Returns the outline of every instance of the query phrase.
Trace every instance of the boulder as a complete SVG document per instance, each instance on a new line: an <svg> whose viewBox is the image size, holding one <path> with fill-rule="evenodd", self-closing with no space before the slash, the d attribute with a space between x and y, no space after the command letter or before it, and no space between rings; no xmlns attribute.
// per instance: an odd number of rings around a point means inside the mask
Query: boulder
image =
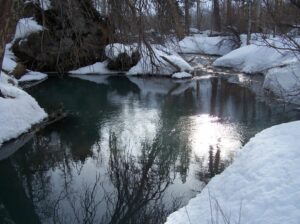
<svg viewBox="0 0 300 224"><path fill-rule="evenodd" d="M70 1L52 0L50 9L44 11L40 8L37 10L39 6L35 4L26 4L26 17L32 14L38 23L44 26L44 30L39 32L30 34L26 39L20 39L15 41L12 49L14 53L24 64L28 69L38 71L47 72L51 72L55 71L61 73L97 62L105 60L104 48L109 42L109 38L112 32L112 27L107 19L101 16L94 8L90 0L74 0Z"/></svg>
<svg viewBox="0 0 300 224"><path fill-rule="evenodd" d="M135 53L134 51L130 57L127 53L120 53L116 59L114 60L110 60L107 67L111 70L124 71L129 71L130 69L131 68L137 64L140 59L140 55L139 52L136 51Z"/></svg>

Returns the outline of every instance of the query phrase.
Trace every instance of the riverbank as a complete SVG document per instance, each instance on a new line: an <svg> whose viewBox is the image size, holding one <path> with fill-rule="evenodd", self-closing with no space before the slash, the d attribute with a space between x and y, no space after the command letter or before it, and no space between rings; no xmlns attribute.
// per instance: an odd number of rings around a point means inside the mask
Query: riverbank
<svg viewBox="0 0 300 224"><path fill-rule="evenodd" d="M40 122L48 116L43 109L39 106L35 99L25 92L16 86L13 85L14 80L10 78L6 75L3 72L0 77L0 122L1 126L0 131L0 147L2 143L17 137L30 129L32 125L36 124Z"/></svg>
<svg viewBox="0 0 300 224"><path fill-rule="evenodd" d="M299 147L300 143L300 122L296 121L271 127L261 132L251 139L240 151L232 165L226 169L223 173L213 178L209 183L197 197L191 200L188 205L175 212L168 217L166 224L181 224L188 223L192 224L223 223L241 223L245 224L262 223L284 223L295 224L299 223L300 217L299 211L300 195L299 187L300 183L299 173L300 169L298 162L300 155Z"/></svg>

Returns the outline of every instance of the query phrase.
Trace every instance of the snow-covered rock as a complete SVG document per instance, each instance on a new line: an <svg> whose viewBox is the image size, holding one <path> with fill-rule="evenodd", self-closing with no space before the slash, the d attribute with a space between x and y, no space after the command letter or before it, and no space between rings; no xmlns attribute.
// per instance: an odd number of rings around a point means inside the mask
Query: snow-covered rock
<svg viewBox="0 0 300 224"><path fill-rule="evenodd" d="M32 33L41 31L43 30L43 26L39 25L34 19L33 17L28 17L30 18L23 18L19 20L17 24L15 33L14 40L19 39L23 39L27 37Z"/></svg>
<svg viewBox="0 0 300 224"><path fill-rule="evenodd" d="M191 78L192 76L192 74L185 72L177 72L179 73L174 73L172 76L172 78L178 79Z"/></svg>
<svg viewBox="0 0 300 224"><path fill-rule="evenodd" d="M5 82L5 78L2 79L3 72L1 76L0 88L1 92L5 97L0 97L0 146L4 142L17 137L31 128L31 126L40 122L48 116L45 112L32 97L22 90Z"/></svg>
<svg viewBox="0 0 300 224"><path fill-rule="evenodd" d="M136 45L127 45L119 43L116 43L108 45L105 48L105 53L108 58L112 60L118 59L117 58L120 54L125 53L129 56L131 57L133 53L133 52L137 51L137 49Z"/></svg>
<svg viewBox="0 0 300 224"><path fill-rule="evenodd" d="M300 104L300 62L285 66L287 67L281 67L272 69L267 72L264 83L264 88L273 92L273 93L286 101L287 101Z"/></svg>
<svg viewBox="0 0 300 224"><path fill-rule="evenodd" d="M250 140L240 151L232 165L227 168L223 173L214 177L197 197L189 201L188 205L171 214L167 220L166 224L199 224L216 223L220 224L231 223L256 224L266 223L269 224L281 224L283 223L296 224L300 223L300 188L300 167L299 165L300 153L299 147L300 143L300 121L297 121L272 127L263 131Z"/></svg>
<svg viewBox="0 0 300 224"><path fill-rule="evenodd" d="M210 37L206 35L201 34L199 35L195 35L186 37L182 40L179 43L179 52L182 53L195 53L200 54L219 55L224 55L228 53L234 49L233 42L227 37L219 37L221 36Z"/></svg>
<svg viewBox="0 0 300 224"><path fill-rule="evenodd" d="M179 67L180 72L188 72L193 71L193 67L187 62L179 55L175 52L169 49L164 48L163 46L157 45L152 45L151 51L145 47L142 47L140 54L141 54L141 58L139 62L127 72L127 75L141 75L145 74L164 75L171 75L177 72Z"/></svg>
<svg viewBox="0 0 300 224"><path fill-rule="evenodd" d="M32 71L28 71L26 74L21 77L18 81L20 82L24 82L37 81L46 79L48 76L47 74L39 72Z"/></svg>
<svg viewBox="0 0 300 224"><path fill-rule="evenodd" d="M74 74L107 74L116 73L112 71L108 69L107 70L107 66L108 62L106 61L102 62L98 62L92 65L87 66L80 68L76 70L70 71L67 73Z"/></svg>

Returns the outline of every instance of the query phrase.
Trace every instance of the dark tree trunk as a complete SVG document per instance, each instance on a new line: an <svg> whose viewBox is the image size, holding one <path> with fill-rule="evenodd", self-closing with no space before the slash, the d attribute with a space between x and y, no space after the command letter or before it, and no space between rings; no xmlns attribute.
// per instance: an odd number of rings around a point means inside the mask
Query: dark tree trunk
<svg viewBox="0 0 300 224"><path fill-rule="evenodd" d="M197 23L197 27L200 31L201 26L200 28L201 24L201 19L200 4L200 0L197 0L196 4L197 2L197 10L196 15Z"/></svg>
<svg viewBox="0 0 300 224"><path fill-rule="evenodd" d="M0 0L0 71L2 70L3 56L4 56L5 46L8 41L9 41L13 34L13 31L15 23L13 16L13 0Z"/></svg>
<svg viewBox="0 0 300 224"><path fill-rule="evenodd" d="M185 9L184 7L185 11L185 31L186 35L189 35L190 21L189 6L189 0L185 0L185 7L184 5Z"/></svg>
<svg viewBox="0 0 300 224"><path fill-rule="evenodd" d="M15 21L13 17L13 0L0 0L0 77L1 75L2 67L5 49L6 43L9 41L13 34L13 29L15 26ZM3 97L1 90L0 91L0 97Z"/></svg>
<svg viewBox="0 0 300 224"><path fill-rule="evenodd" d="M227 25L231 26L232 24L232 5L231 0L227 0L226 5L227 6L226 9L226 21Z"/></svg>
<svg viewBox="0 0 300 224"><path fill-rule="evenodd" d="M213 0L213 27L215 31L221 31L221 22L220 13L219 0Z"/></svg>

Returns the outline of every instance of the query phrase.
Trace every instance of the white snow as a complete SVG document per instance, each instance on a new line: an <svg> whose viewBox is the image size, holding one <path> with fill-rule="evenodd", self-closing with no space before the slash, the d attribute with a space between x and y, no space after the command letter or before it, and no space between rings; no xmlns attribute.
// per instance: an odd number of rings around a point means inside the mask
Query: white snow
<svg viewBox="0 0 300 224"><path fill-rule="evenodd" d="M116 73L112 71L111 71L106 67L108 63L109 62L106 61L102 62L98 62L92 65L87 66L80 68L76 70L70 71L67 73L72 74L107 74Z"/></svg>
<svg viewBox="0 0 300 224"><path fill-rule="evenodd" d="M179 55L175 52L165 48L160 45L151 45L151 53L146 47L142 47L140 54L141 54L141 58L137 65L131 68L127 73L127 75L140 75L144 74L161 75L171 75L174 73L179 72L178 69L179 68L181 73L185 71L188 72L193 71L193 67L187 62ZM169 60L172 64L168 63ZM173 66L176 65L176 67Z"/></svg>
<svg viewBox="0 0 300 224"><path fill-rule="evenodd" d="M293 53L288 51L280 51L270 47L266 46L259 46L252 44L251 45L245 46L235 50L224 56L217 59L213 64L214 66L225 67L233 68L233 69L247 73L253 73L264 72L269 69L275 67L284 65L292 63L297 61L297 59Z"/></svg>
<svg viewBox="0 0 300 224"><path fill-rule="evenodd" d="M115 60L118 56L120 54L125 53L129 55L131 57L133 53L133 52L137 51L137 49L136 45L127 45L119 43L115 43L106 46L105 51L106 56L112 60Z"/></svg>
<svg viewBox="0 0 300 224"><path fill-rule="evenodd" d="M44 73L33 71L28 71L26 74L21 77L21 78L17 81L22 82L37 81L45 79L49 76L48 75Z"/></svg>
<svg viewBox="0 0 300 224"><path fill-rule="evenodd" d="M179 52L182 53L197 53L201 54L218 55L224 55L228 53L234 49L232 43L229 39L228 37L219 37L221 36L210 37L204 34L200 34L196 35L190 36L184 38L184 39L179 42Z"/></svg>
<svg viewBox="0 0 300 224"><path fill-rule="evenodd" d="M2 67L3 70L9 73L12 72L17 65L16 61L16 57L15 56L11 50L12 44L10 43L6 45L4 55Z"/></svg>
<svg viewBox="0 0 300 224"><path fill-rule="evenodd" d="M14 41L18 39L23 39L27 37L32 33L42 31L43 29L43 27L36 22L33 17L28 17L30 18L23 18L18 21L16 28L14 39Z"/></svg>
<svg viewBox="0 0 300 224"><path fill-rule="evenodd" d="M18 85L18 81L13 77L7 75L3 72L1 72L0 79L0 83L5 84L9 84L17 86Z"/></svg>
<svg viewBox="0 0 300 224"><path fill-rule="evenodd" d="M266 223L267 224L280 224L284 223L295 224L300 224L300 168L299 164L300 154L300 121L297 121L272 127L263 131L250 140L240 151L233 164L226 169L222 174L215 176L197 197L189 201L188 205L171 214L167 220L167 224L208 224L216 223L220 224L231 223L256 224Z"/></svg>
<svg viewBox="0 0 300 224"><path fill-rule="evenodd" d="M294 48L290 41L285 38L279 37L280 36L273 37L269 35L265 35L258 33L256 33L251 35L250 45L246 45L246 35L241 35L242 47L232 51L224 56L217 59L213 64L215 66L232 68L239 71L247 73L264 73L268 70L272 68L286 65L297 62L299 60L300 54L289 50ZM300 42L298 39L294 39L295 42Z"/></svg>
<svg viewBox="0 0 300 224"><path fill-rule="evenodd" d="M267 72L264 83L264 88L273 92L273 93L286 101L300 104L300 62L285 66L287 67L281 67L272 69Z"/></svg>
<svg viewBox="0 0 300 224"><path fill-rule="evenodd" d="M32 125L40 122L48 116L45 112L32 97L22 90L18 88L7 83L5 80L7 80L7 76L2 73L1 76L0 89L5 98L0 97L0 146L4 142L17 137L30 129Z"/></svg>
<svg viewBox="0 0 300 224"><path fill-rule="evenodd" d="M190 78L193 76L189 73L185 72L177 72L179 73L174 73L172 76L172 78L179 79Z"/></svg>

